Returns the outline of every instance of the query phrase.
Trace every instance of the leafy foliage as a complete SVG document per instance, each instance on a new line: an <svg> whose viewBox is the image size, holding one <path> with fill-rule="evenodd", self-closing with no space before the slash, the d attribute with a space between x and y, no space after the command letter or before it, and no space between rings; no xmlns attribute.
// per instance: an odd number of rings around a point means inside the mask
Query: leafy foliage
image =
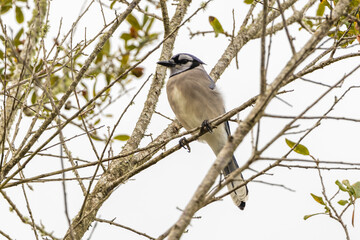
<svg viewBox="0 0 360 240"><path fill-rule="evenodd" d="M350 180L343 180L341 184L338 180L335 183L339 188L341 191L346 192L349 194L350 200L355 200L359 198L360 198L360 182L357 182L351 185L349 181Z"/></svg>
<svg viewBox="0 0 360 240"><path fill-rule="evenodd" d="M333 30L329 32L328 36L333 38L337 40L341 40L339 46L344 48L353 43L357 37L360 41L359 16L359 8L360 0L352 0L351 2L349 12L348 10L349 15L355 15L357 19L353 19L346 17L342 17L340 21L333 26ZM304 22L310 29L314 30L319 27L322 22L326 21L327 17L331 12L336 5L338 1L321 0L318 4L316 14L318 18L314 18L310 19L305 18Z"/></svg>
<svg viewBox="0 0 360 240"><path fill-rule="evenodd" d="M349 207L349 206L353 206L352 223L354 226L355 205L355 201L359 198L360 198L360 182L357 182L353 184L350 184L349 180L344 180L341 182L338 180L334 183L338 186L339 190L330 200L324 201L322 197L316 195L311 193L311 195L316 202L324 206L325 211L323 212L307 215L304 216L304 220L306 220L311 217L313 216L322 214L329 215L331 214L329 205L331 200L335 198L339 193L340 191L348 194L348 199L343 199L343 197L339 200L337 202L342 208L343 206L342 212L346 211Z"/></svg>
<svg viewBox="0 0 360 240"><path fill-rule="evenodd" d="M112 41L107 41L98 55L80 84L80 88L78 96L86 102L98 94L99 85L104 86L115 80L123 88L135 79L141 78L144 74L145 68L141 66L136 67L130 73L119 78L129 67L138 61L139 57L152 42L158 38L159 33L155 32L153 28L154 18L144 14L141 19L131 13L126 20L129 27L127 31L124 31L117 36L114 36ZM45 117L51 108L49 99L38 86L43 85L50 79L50 88L56 102L72 83L73 79L71 68L75 68L75 72L83 66L84 58L82 54L82 49L87 46L83 43L72 49L65 44L59 47L56 39L55 44L58 57L54 63L49 58L45 64L42 58L36 59L31 59L30 68L25 76L29 75L34 71L36 76L46 76L47 68L54 64L56 70L49 76L36 79L37 84L31 86L27 101L30 107L24 110L25 115L30 116L34 115L34 110L41 100L44 104L40 118ZM26 51L25 40L28 26L25 26L25 16L26 6L21 1L1 0L0 4L1 8L1 14L5 14L14 8L16 21L22 27L16 32L14 39L5 39L5 36L0 35L3 46L5 46L5 40L7 48L5 52L0 49L0 61L4 61L5 53L7 62L6 79L11 80L14 76L14 72L19 61L18 58L22 51ZM94 126L101 123L101 117L93 118L93 114L112 118L111 114L102 114L101 110L113 101L110 97L112 89L108 89L89 109L86 114L81 115L82 118L87 118L90 125ZM70 111L77 108L72 102L68 101L63 109ZM44 37L48 31L49 25L45 24L42 28L42 32L39 36ZM4 73L4 68L5 64L0 64L0 73L2 78L5 78ZM95 130L91 137L96 140L102 140L105 138L98 137ZM127 135L122 135L115 140L126 141ZM34 49L41 49L39 43ZM72 66L69 64L72 56ZM72 55L68 54L72 51Z"/></svg>

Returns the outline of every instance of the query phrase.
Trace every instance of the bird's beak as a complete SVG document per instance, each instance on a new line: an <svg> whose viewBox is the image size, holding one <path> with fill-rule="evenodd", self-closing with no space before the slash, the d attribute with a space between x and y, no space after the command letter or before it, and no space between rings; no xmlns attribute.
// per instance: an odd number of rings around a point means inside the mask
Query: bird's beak
<svg viewBox="0 0 360 240"><path fill-rule="evenodd" d="M176 66L175 65L175 64L173 60L168 60L170 61L158 61L157 64L159 64L163 66L170 67Z"/></svg>

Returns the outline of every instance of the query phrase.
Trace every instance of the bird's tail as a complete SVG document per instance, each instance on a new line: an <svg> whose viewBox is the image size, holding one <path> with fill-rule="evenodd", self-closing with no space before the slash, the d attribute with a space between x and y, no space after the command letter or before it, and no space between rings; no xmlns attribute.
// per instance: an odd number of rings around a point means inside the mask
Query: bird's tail
<svg viewBox="0 0 360 240"><path fill-rule="evenodd" d="M248 197L248 190L246 185L240 187L238 187L244 183L243 177L241 173L235 177L227 186L229 191L232 191L230 195L235 204L242 210L245 208L245 202L247 201ZM227 166L223 170L225 177L229 175L232 172L239 168L239 167L236 160L234 156L233 156L231 160ZM237 190L232 190L235 189Z"/></svg>

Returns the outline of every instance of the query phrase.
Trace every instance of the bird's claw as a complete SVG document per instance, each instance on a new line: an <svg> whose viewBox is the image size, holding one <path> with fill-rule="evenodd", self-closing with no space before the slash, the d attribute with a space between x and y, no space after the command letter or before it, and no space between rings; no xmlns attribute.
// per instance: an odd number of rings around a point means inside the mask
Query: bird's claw
<svg viewBox="0 0 360 240"><path fill-rule="evenodd" d="M213 129L210 124L208 120L204 120L201 125L200 132L202 134L207 133L205 132L209 132L212 133L213 131Z"/></svg>
<svg viewBox="0 0 360 240"><path fill-rule="evenodd" d="M181 138L179 141L179 145L190 153L191 149L189 143L185 137Z"/></svg>

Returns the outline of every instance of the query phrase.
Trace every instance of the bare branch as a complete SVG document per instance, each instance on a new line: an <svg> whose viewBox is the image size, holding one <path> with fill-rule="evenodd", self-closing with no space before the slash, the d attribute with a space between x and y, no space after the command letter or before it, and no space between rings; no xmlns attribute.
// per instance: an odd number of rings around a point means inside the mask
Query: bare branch
<svg viewBox="0 0 360 240"><path fill-rule="evenodd" d="M121 224L117 223L114 222L115 219L111 220L112 221L98 218L95 218L95 221L103 223L107 223L111 225L112 225L128 230L137 234L141 236L143 236L149 239L154 240L156 239L152 237L151 237L148 235L144 233L142 233L134 229Z"/></svg>
<svg viewBox="0 0 360 240"><path fill-rule="evenodd" d="M262 95L265 93L266 89L266 69L265 67L266 63L265 54L266 56L265 43L265 37L267 21L268 9L268 4L267 0L264 0L263 5L262 29L261 40L261 54L260 73L260 95Z"/></svg>

